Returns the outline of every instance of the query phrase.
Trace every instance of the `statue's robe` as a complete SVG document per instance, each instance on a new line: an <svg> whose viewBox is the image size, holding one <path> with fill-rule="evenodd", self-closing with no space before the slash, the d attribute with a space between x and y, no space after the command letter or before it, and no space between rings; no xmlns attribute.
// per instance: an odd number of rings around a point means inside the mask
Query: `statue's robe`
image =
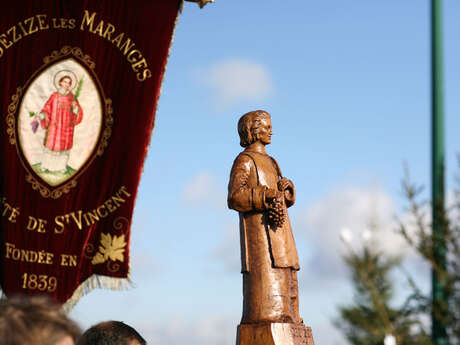
<svg viewBox="0 0 460 345"><path fill-rule="evenodd" d="M74 100L74 96L70 92L65 95L63 95L57 92L54 92L46 103L41 112L45 114L45 118L41 122L42 127L47 130L44 143L45 147L53 151L66 151L71 149L73 145L74 127L82 121L83 115L82 109L77 100L78 110L76 114L72 111L72 104Z"/></svg>
<svg viewBox="0 0 460 345"><path fill-rule="evenodd" d="M298 311L298 297L297 276L296 272L299 268L298 256L286 207L291 206L295 200L295 192L293 188L288 188L284 193L285 220L281 227L273 227L267 223L265 192L267 188L278 189L277 184L282 175L277 163L272 157L256 152L245 150L235 159L231 172L228 190L228 207L239 212L240 222L240 235L243 281L243 315L241 323L272 322L301 322Z"/></svg>

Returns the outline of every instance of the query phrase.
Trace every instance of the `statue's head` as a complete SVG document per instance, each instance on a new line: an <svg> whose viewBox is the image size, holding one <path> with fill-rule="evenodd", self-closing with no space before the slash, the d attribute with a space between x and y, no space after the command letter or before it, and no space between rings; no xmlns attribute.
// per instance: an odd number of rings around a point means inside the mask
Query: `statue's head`
<svg viewBox="0 0 460 345"><path fill-rule="evenodd" d="M263 120L270 120L270 114L265 111L261 110L255 110L257 111L252 111L245 114L239 119L238 124L238 131L240 138L240 144L242 147L246 147L259 140L259 131L261 124Z"/></svg>

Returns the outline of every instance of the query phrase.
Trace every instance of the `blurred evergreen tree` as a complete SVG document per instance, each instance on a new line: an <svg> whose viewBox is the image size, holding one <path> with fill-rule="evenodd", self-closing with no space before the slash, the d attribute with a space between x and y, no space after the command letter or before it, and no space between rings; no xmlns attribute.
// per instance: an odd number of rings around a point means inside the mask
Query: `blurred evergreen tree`
<svg viewBox="0 0 460 345"><path fill-rule="evenodd" d="M429 263L432 269L437 271L441 282L445 287L445 302L438 305L433 305L431 292L423 293L413 280L409 278L413 291L405 303L411 306L413 312L429 316L434 312L445 325L448 336L448 345L460 345L460 174L457 178L457 185L452 196L447 199L447 208L442 211L440 216L441 232L446 252L446 260L445 265L439 265L434 258L432 231L432 224L429 216L430 210L429 203L420 200L420 195L423 189L412 183L407 173L403 183L403 189L409 205L408 211L412 219L412 225L405 222L400 222L399 231L406 241L417 253L423 260Z"/></svg>
<svg viewBox="0 0 460 345"><path fill-rule="evenodd" d="M389 345L395 342L399 345L425 345L432 344L421 323L411 307L405 304L399 307L391 307L391 303L394 291L393 283L390 276L392 271L400 264L400 258L386 255L368 243L358 252L351 249L344 259L351 273L354 292L354 301L349 305L339 307L339 317L335 322L337 327L341 329L350 344L361 345Z"/></svg>
<svg viewBox="0 0 460 345"><path fill-rule="evenodd" d="M407 174L403 182L403 190L408 203L407 212L408 218L399 222L399 232L420 257L439 273L446 292L446 303L433 307L431 291L423 292L409 274L407 278L412 289L404 303L397 307L391 306L394 289L394 283L390 276L393 270L400 268L401 258L391 256L376 248L375 244L365 244L358 252L352 248L349 235L341 236L350 249L344 259L351 273L354 295L354 301L348 305L339 307L339 317L334 323L344 334L350 344L359 345L387 345L394 342L398 345L431 345L430 332L426 331L432 312L438 315L446 327L448 335L448 345L460 345L460 174L457 179L457 184L452 197L448 197L448 206L441 214L442 233L447 254L445 266L442 267L434 260L430 203L420 199L423 188L414 185ZM392 335L391 340L387 335Z"/></svg>

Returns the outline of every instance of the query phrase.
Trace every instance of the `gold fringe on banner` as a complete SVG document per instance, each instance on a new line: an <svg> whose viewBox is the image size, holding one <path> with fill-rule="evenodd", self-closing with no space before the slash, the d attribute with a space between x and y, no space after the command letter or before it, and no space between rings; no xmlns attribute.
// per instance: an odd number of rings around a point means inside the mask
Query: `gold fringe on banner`
<svg viewBox="0 0 460 345"><path fill-rule="evenodd" d="M130 278L130 273L127 278L117 278L99 275L93 275L80 284L69 299L62 305L62 309L67 315L78 302L80 298L86 295L96 288L103 289L113 290L118 291L128 290L135 287L135 285ZM0 299L8 298L0 287Z"/></svg>
<svg viewBox="0 0 460 345"><path fill-rule="evenodd" d="M135 287L134 283L130 280L130 273L127 278L117 278L99 275L92 275L82 283L79 286L74 292L72 296L63 304L62 309L66 314L70 312L80 299L82 297L86 295L93 290L97 288L101 289L118 290L116 291L128 290L131 288Z"/></svg>

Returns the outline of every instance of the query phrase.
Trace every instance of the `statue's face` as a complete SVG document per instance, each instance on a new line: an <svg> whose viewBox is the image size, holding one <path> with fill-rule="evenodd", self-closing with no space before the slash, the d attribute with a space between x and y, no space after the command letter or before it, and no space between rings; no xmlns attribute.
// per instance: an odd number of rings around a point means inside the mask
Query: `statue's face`
<svg viewBox="0 0 460 345"><path fill-rule="evenodd" d="M260 124L258 134L258 138L261 143L265 145L270 144L271 142L271 137L273 133L272 130L271 118L263 118L260 122Z"/></svg>

